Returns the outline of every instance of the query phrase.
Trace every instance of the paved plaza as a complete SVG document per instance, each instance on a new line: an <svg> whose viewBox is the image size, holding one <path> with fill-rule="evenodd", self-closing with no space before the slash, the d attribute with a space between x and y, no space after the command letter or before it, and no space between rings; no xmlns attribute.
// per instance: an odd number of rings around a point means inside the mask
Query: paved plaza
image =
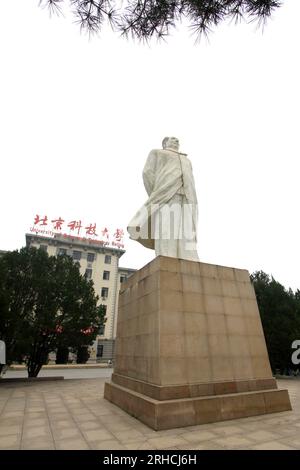
<svg viewBox="0 0 300 470"><path fill-rule="evenodd" d="M229 421L156 432L105 400L103 394L105 378L84 379L20 383L0 383L0 449L100 449L111 450L146 449L150 450L163 449L173 450L182 449L186 450L193 449L271 449L286 450L300 449L300 379L294 378L277 380L279 388L288 388L292 404L293 411L240 419Z"/></svg>

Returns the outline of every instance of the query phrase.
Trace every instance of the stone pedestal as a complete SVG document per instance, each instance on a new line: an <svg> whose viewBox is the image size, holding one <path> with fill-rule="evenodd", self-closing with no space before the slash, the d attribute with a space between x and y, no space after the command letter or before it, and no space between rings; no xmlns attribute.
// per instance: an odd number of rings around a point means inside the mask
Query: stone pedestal
<svg viewBox="0 0 300 470"><path fill-rule="evenodd" d="M185 426L289 410L291 406L287 390L278 390L271 370L255 294L247 271L173 258L159 257L134 274L123 285L120 294L116 346L115 367L111 382L105 384L105 398L109 400L156 430Z"/></svg>

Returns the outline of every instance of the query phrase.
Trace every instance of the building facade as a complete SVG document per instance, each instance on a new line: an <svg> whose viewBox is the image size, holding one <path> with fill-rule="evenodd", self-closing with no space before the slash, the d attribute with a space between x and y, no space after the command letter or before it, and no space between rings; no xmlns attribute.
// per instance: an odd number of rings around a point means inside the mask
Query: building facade
<svg viewBox="0 0 300 470"><path fill-rule="evenodd" d="M113 247L103 246L98 244L93 240L82 240L77 237L68 236L57 234L53 237L48 237L32 234L26 234L26 246L33 247L46 251L49 256L57 256L65 254L80 264L80 272L89 279L93 280L95 293L99 296L99 303L105 306L106 312L106 321L97 338L90 350L90 361L106 362L113 360L117 320L119 288L122 282L136 270L132 269L119 267L119 259L125 252L125 250Z"/></svg>

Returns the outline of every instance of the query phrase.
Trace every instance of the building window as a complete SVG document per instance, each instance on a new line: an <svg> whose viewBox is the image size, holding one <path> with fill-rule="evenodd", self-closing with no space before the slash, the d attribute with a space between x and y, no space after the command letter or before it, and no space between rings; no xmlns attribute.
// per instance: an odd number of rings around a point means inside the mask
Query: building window
<svg viewBox="0 0 300 470"><path fill-rule="evenodd" d="M85 275L86 279L91 279L92 277L92 269L87 268L85 271Z"/></svg>
<svg viewBox="0 0 300 470"><path fill-rule="evenodd" d="M41 250L45 252L47 252L47 251L48 246L47 245L41 244L40 247Z"/></svg>
<svg viewBox="0 0 300 470"><path fill-rule="evenodd" d="M105 332L105 325L104 324L100 326L99 331L99 335L103 336Z"/></svg>
<svg viewBox="0 0 300 470"><path fill-rule="evenodd" d="M109 280L110 276L110 271L104 271L103 274L103 280Z"/></svg>
<svg viewBox="0 0 300 470"><path fill-rule="evenodd" d="M126 281L127 277L126 275L121 275L120 278L120 283L124 283L122 282Z"/></svg>
<svg viewBox="0 0 300 470"><path fill-rule="evenodd" d="M97 357L102 357L103 355L103 346L102 344L98 344L97 347Z"/></svg>
<svg viewBox="0 0 300 470"><path fill-rule="evenodd" d="M103 287L101 290L101 298L107 298L108 296L108 290L110 290L106 287Z"/></svg>
<svg viewBox="0 0 300 470"><path fill-rule="evenodd" d="M87 253L87 262L92 262L90 263L94 262L95 258L95 254L93 253Z"/></svg>
<svg viewBox="0 0 300 470"><path fill-rule="evenodd" d="M63 248L59 248L58 253L58 255L66 255L67 253L67 249Z"/></svg>
<svg viewBox="0 0 300 470"><path fill-rule="evenodd" d="M79 261L81 258L81 252L79 251L74 250L73 253L73 260Z"/></svg>
<svg viewBox="0 0 300 470"><path fill-rule="evenodd" d="M111 264L111 255L105 255L105 263L107 264Z"/></svg>

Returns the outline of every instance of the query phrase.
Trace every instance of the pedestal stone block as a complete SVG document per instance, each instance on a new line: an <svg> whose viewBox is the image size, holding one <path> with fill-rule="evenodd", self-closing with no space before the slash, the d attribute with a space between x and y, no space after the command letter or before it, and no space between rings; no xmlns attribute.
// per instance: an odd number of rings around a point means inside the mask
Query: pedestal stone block
<svg viewBox="0 0 300 470"><path fill-rule="evenodd" d="M258 308L254 291L247 271L166 257L157 257L123 283L120 293L115 358L115 367L111 382L105 384L104 397L156 430L199 424L292 409L287 390L278 390L276 382L272 375Z"/></svg>

